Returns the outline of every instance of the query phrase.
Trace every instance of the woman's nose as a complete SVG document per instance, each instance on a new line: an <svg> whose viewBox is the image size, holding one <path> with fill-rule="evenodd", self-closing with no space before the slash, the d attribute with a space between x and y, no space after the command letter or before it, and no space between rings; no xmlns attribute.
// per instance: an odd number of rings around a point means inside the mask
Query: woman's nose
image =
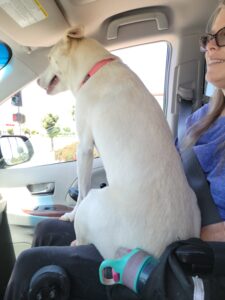
<svg viewBox="0 0 225 300"><path fill-rule="evenodd" d="M213 51L219 48L217 45L215 38L213 38L209 40L207 46L206 45L206 50L211 51Z"/></svg>

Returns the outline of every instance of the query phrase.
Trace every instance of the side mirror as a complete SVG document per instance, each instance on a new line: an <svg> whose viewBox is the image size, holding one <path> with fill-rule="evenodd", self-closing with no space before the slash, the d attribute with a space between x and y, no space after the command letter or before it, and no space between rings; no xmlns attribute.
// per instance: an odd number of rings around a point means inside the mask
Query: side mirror
<svg viewBox="0 0 225 300"><path fill-rule="evenodd" d="M34 153L33 147L31 143L27 137L26 136L18 135L4 135L0 137L0 168L3 168L23 163L29 161L32 157Z"/></svg>

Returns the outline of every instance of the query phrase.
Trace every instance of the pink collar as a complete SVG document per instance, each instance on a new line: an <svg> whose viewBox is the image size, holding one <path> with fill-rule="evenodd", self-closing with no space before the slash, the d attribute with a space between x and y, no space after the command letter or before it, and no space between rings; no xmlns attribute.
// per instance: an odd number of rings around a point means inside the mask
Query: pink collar
<svg viewBox="0 0 225 300"><path fill-rule="evenodd" d="M107 58L102 60L98 62L92 67L83 80L80 85L80 87L92 76L101 68L108 63L116 59L112 57L111 58Z"/></svg>

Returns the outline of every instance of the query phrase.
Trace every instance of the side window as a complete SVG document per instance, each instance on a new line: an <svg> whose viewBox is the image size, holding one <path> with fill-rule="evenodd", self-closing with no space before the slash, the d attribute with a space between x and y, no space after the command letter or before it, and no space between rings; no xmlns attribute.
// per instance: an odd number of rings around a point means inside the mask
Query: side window
<svg viewBox="0 0 225 300"><path fill-rule="evenodd" d="M47 95L45 90L40 88L35 80L28 85L20 92L0 106L1 124L0 126L1 134L18 135L26 135L30 140L34 149L34 154L31 160L25 164L21 164L21 168L26 165L29 166L49 164L60 162L76 160L76 153L75 149L78 142L78 138L76 134L75 119L75 100L72 94L68 91L52 96ZM21 92L22 97L19 96Z"/></svg>
<svg viewBox="0 0 225 300"><path fill-rule="evenodd" d="M164 108L164 85L166 69L167 53L167 42L156 42L154 43L146 44L132 47L119 50L112 52L121 58L140 78L145 85L158 101L162 109Z"/></svg>
<svg viewBox="0 0 225 300"><path fill-rule="evenodd" d="M214 88L213 84L209 83L210 82L205 82L205 88L204 92L205 96L210 97L212 97L215 90L215 86Z"/></svg>
<svg viewBox="0 0 225 300"><path fill-rule="evenodd" d="M28 85L19 93L7 101L0 105L0 113L1 117L0 128L0 134L21 135L25 135L29 137L34 149L34 154L31 160L20 167L48 164L57 163L76 160L76 149L78 142L78 137L76 133L76 127L75 123L76 115L75 100L73 96L70 92L66 92L53 96L48 96L45 91L38 86L36 80ZM166 68L167 54L167 42L159 42L117 50L112 53L118 56L139 76L146 86L159 102L160 105L163 109L164 89L164 81ZM95 151L95 156L99 155Z"/></svg>

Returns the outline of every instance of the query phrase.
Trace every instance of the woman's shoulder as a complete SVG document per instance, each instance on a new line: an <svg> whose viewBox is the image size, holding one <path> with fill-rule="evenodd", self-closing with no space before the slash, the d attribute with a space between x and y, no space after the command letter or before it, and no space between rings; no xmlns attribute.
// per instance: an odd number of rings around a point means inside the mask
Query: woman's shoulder
<svg viewBox="0 0 225 300"><path fill-rule="evenodd" d="M209 108L209 104L207 104L209 103L205 104L201 107L198 109L187 118L186 123L186 127L188 128L197 122L204 117L207 113Z"/></svg>

